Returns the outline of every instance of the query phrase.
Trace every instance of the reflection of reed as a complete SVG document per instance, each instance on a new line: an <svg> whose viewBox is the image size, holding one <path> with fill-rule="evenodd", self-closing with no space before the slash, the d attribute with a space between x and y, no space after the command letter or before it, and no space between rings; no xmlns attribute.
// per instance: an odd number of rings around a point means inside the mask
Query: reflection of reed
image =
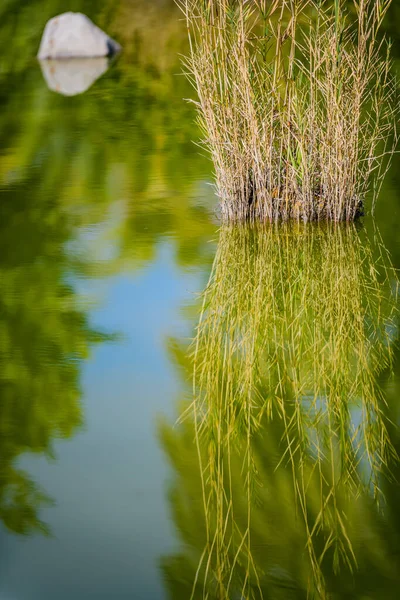
<svg viewBox="0 0 400 600"><path fill-rule="evenodd" d="M263 476L263 452L276 453L275 470L291 470L293 497L292 510L298 509L308 552L312 586L321 597L325 594L321 563L329 559L336 569L344 562L352 569L356 563L348 522L349 499L355 500L364 492L379 500L381 478L395 456L387 431L384 412L385 404L378 383L378 375L391 364L396 312L397 279L378 240L373 247L364 242L355 227L318 229L300 226L296 228L223 228L211 278L204 295L204 303L196 338L194 356L194 401L192 405L200 466L207 539L195 579L194 594L201 580L206 598L210 594L221 599L263 597L261 581L265 575L261 561L255 559L252 540L254 533L253 510L259 496L277 493L276 503L288 498L279 498L279 489L261 490L268 483ZM279 438L273 444L273 437L279 429ZM238 487L243 495L238 501Z"/></svg>

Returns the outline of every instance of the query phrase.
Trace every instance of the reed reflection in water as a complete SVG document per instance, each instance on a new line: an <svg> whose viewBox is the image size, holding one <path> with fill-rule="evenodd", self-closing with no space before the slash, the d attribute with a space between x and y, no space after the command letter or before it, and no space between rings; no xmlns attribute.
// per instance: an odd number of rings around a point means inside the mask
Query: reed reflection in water
<svg viewBox="0 0 400 600"><path fill-rule="evenodd" d="M391 433L393 428L380 381L383 373L391 370L397 333L397 277L377 232L370 242L356 227L271 226L265 227L223 227L211 276L203 296L203 305L192 354L193 401L181 411L180 428L162 427L163 444L180 477L171 497L175 520L187 546L187 554L163 560L172 597L186 597L178 591L191 588L191 598L325 598L352 586L352 577L363 568L379 568L384 545L385 498L382 490L397 462L397 451ZM385 562L385 575L395 578L396 566Z"/></svg>

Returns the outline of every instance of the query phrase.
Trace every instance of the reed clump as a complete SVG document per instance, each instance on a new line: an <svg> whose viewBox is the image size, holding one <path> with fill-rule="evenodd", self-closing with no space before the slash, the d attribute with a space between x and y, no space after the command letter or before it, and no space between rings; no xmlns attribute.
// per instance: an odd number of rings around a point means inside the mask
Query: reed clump
<svg viewBox="0 0 400 600"><path fill-rule="evenodd" d="M225 220L275 220L279 219L352 221L362 214L366 196L371 191L373 207L397 143L397 123L399 112L395 81L391 74L390 43L380 36L380 28L392 0L241 0L177 0L186 18L191 50L185 62L187 73L198 95L198 118L204 137L203 142L212 158L222 215Z"/></svg>

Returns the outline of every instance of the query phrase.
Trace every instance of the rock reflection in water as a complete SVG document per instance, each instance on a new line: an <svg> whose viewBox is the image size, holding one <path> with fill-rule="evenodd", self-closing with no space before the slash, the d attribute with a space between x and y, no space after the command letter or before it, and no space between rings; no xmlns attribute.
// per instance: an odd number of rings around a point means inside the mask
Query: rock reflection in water
<svg viewBox="0 0 400 600"><path fill-rule="evenodd" d="M39 60L42 72L49 89L65 96L74 96L86 92L94 83L98 79L106 72L109 67L110 62L108 58L81 58L50 60Z"/></svg>
<svg viewBox="0 0 400 600"><path fill-rule="evenodd" d="M192 370L194 399L181 413L180 428L161 427L162 443L176 470L177 480L171 497L174 518L188 552L162 561L171 597L216 598L324 598L355 591L353 578L357 578L357 597L366 597L375 584L392 586L397 577L389 522L386 518L383 489L397 460L396 437L390 412L380 385L384 372L390 372L397 335L397 276L377 235L371 243L354 227L223 228L209 284L204 292L203 305L194 346ZM398 485L390 487L397 498Z"/></svg>

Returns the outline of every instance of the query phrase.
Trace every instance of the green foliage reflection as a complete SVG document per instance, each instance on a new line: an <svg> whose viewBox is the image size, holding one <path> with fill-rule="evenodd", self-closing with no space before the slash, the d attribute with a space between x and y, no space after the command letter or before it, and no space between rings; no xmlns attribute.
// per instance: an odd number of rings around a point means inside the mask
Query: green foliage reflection
<svg viewBox="0 0 400 600"><path fill-rule="evenodd" d="M397 331L397 277L377 234L371 243L355 228L300 227L222 228L211 279L204 293L202 311L196 337L193 361L194 401L181 413L181 429L162 428L163 444L179 475L171 498L176 524L189 550L184 555L165 560L164 565L173 598L279 598L334 597L352 590L352 576L359 582L357 592L362 598L373 578L387 577L389 582L396 572L388 545L390 524L385 518L385 488L397 463L397 443L380 380L391 368ZM372 573L362 585L363 578L368 570Z"/></svg>
<svg viewBox="0 0 400 600"><path fill-rule="evenodd" d="M86 311L79 300L72 284L68 283L67 276L74 274L75 266L68 255L66 245L70 232L58 207L49 201L32 204L29 188L23 185L12 195L4 192L0 209L0 518L10 530L20 533L26 533L35 528L45 529L38 519L37 511L46 498L29 478L17 468L18 458L25 452L52 454L53 439L71 437L82 423L79 382L81 362L88 357L90 345L109 338L89 327Z"/></svg>
<svg viewBox="0 0 400 600"><path fill-rule="evenodd" d="M68 9L83 11L124 45L123 55L85 94L67 99L48 90L35 57L46 20L67 8L60 0L8 0L0 6L0 352L0 517L8 528L21 534L46 527L39 520L39 508L49 500L18 466L19 456L29 452L51 455L54 439L73 437L82 423L79 382L81 363L87 356L92 343L106 339L89 327L86 311L70 281L77 278L113 274L127 267L139 267L154 257L159 240L174 233L177 261L183 268L208 262L210 251L204 252L212 227L208 209L197 201L197 189L210 169L193 144L192 108L183 102L188 85L180 75L179 52L186 36L173 3L150 3L139 0L97 3L92 0L71 0ZM90 243L95 231L96 243Z"/></svg>
<svg viewBox="0 0 400 600"><path fill-rule="evenodd" d="M192 107L182 99L190 95L188 84L180 73L180 52L186 42L185 30L173 3L160 3L158 9L141 0L97 3L90 0L75 1L69 8L85 12L121 42L125 50L104 76L84 94L67 99L48 90L35 57L45 20L66 8L59 0L34 1L27 4L13 1L7 11L4 7L0 27L0 44L3 50L0 60L0 134L2 141L0 164L0 186L7 189L22 181L29 182L32 203L39 203L50 197L57 201L74 227L103 226L119 215L112 224L115 261L110 267L117 271L123 265L141 266L154 258L158 241L176 231L176 251L178 261L183 267L204 261L204 247L211 230L210 215L206 205L198 201L201 184L209 175L209 164L192 142L197 136Z"/></svg>

